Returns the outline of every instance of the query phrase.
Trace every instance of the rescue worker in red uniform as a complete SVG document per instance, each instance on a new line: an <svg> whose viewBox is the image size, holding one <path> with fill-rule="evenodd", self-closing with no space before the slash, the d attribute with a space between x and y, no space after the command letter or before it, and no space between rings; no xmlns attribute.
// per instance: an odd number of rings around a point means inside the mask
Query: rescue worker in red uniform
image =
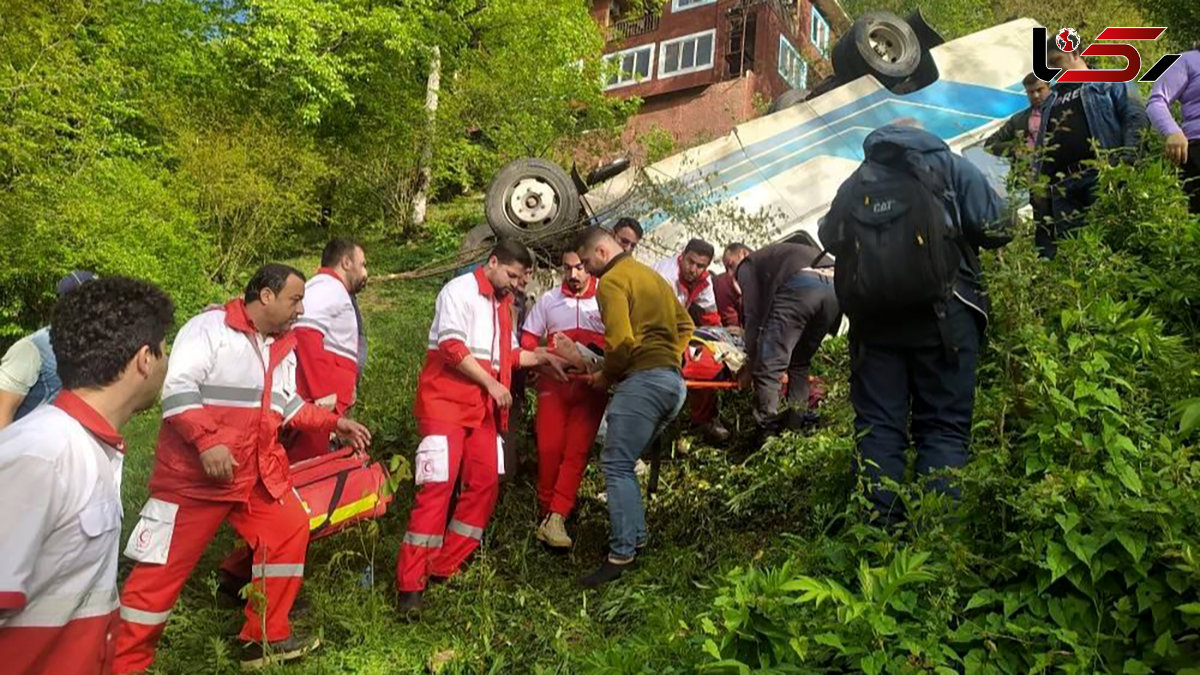
<svg viewBox="0 0 1200 675"><path fill-rule="evenodd" d="M295 323L298 392L303 399L344 416L355 402L357 385L366 357L366 341L356 297L367 286L368 274L365 252L361 245L349 239L338 238L330 241L323 251L320 270L305 284L304 313ZM312 432L295 431L286 443L289 460L293 463L321 455L329 451L330 436Z"/></svg>
<svg viewBox="0 0 1200 675"><path fill-rule="evenodd" d="M542 377L538 382L538 402L536 418L536 432L538 456L538 502L542 518L536 534L539 540L554 548L569 548L573 543L566 530L565 523L574 506L578 490L607 402L605 392L595 390L584 377L564 382ZM577 365L573 370L587 370L577 350L593 348L593 353L603 355L604 331L596 298L597 280L587 273L578 255L572 250L562 255L563 285L546 293L533 307L523 327L521 346L530 352L544 342L555 352Z"/></svg>
<svg viewBox="0 0 1200 675"><path fill-rule="evenodd" d="M269 264L259 269L248 284L244 296L196 316L181 329L174 342L163 392L163 422L159 435L148 500L124 553L138 562L123 587L113 670L117 673L143 672L153 662L155 647L183 585L222 522L228 521L252 549L254 594L265 599L265 617L259 615L260 602L247 602L240 638L245 642L242 665L249 668L300 657L317 646L317 639L293 633L287 617L301 585L309 531L308 516L291 485L286 454L277 437L282 425L326 434L335 431L356 447L366 447L371 437L363 426L304 401L296 390L295 336L289 328L303 312L304 276L285 265Z"/></svg>
<svg viewBox="0 0 1200 675"><path fill-rule="evenodd" d="M173 323L174 305L162 291L148 283L109 276L90 283L61 298L53 312L50 335L64 389L53 403L41 406L0 433L0 545L0 671L9 675L105 675L112 668L112 633L117 621L117 567L121 520L120 487L125 446L118 430L136 413L155 405L166 371L165 335Z"/></svg>
<svg viewBox="0 0 1200 675"><path fill-rule="evenodd" d="M565 361L545 350L527 351L519 348L513 324L512 291L533 263L531 253L521 244L502 240L492 251L486 264L447 283L438 294L434 318L429 332L427 358L419 379L414 412L422 438L414 459L414 477L418 489L400 549L397 570L400 612L410 619L420 612L423 592L431 576L444 579L454 575L478 546L498 496L503 453L500 436L506 429L508 411L512 405L510 386L514 367L546 366L562 381ZM461 476L461 490L452 516L448 513L454 488Z"/></svg>
<svg viewBox="0 0 1200 675"><path fill-rule="evenodd" d="M366 360L366 339L356 298L366 286L368 277L365 253L361 245L351 239L337 238L329 241L323 252L320 270L305 283L304 311L292 330L296 338L296 386L302 399L342 416L346 415L356 400L357 383ZM251 550L240 543L223 562L219 574L219 590L230 603L240 607L243 603L240 591L251 580L252 564ZM291 464L327 453L330 449L330 434L290 428L283 433L282 440Z"/></svg>
<svg viewBox="0 0 1200 675"><path fill-rule="evenodd" d="M691 239L680 255L659 260L653 267L671 286L680 302L697 327L709 326L720 327L722 323L712 282L708 270L715 254L713 245L700 239ZM719 411L716 391L691 391L688 398L692 425L711 441L717 443L727 440L731 434L719 420Z"/></svg>

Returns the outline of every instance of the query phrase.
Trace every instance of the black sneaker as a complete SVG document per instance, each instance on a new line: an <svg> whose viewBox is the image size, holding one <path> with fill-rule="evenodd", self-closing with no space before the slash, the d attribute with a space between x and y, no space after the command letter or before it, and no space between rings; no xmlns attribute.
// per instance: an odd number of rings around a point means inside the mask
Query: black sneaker
<svg viewBox="0 0 1200 675"><path fill-rule="evenodd" d="M400 591L398 598L398 610L403 621L414 621L419 619L423 603L423 591L416 591L408 592Z"/></svg>
<svg viewBox="0 0 1200 675"><path fill-rule="evenodd" d="M595 589L607 583L617 580L626 572L634 568L637 559L632 557L629 561L621 563L614 562L607 556L604 561L598 569L589 575L579 578L578 582L586 588Z"/></svg>
<svg viewBox="0 0 1200 675"><path fill-rule="evenodd" d="M243 646L241 658L241 666L243 670L256 670L271 664L288 662L298 659L311 652L320 646L319 637L303 635L294 630L292 635L283 640L269 643L264 653L263 643L247 643Z"/></svg>

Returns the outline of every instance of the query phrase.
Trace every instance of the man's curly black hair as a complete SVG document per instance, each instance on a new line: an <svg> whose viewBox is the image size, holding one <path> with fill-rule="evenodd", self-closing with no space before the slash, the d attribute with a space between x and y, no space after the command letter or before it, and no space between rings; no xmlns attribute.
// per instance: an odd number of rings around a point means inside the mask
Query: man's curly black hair
<svg viewBox="0 0 1200 675"><path fill-rule="evenodd" d="M60 299L54 307L50 329L51 342L57 361L57 369L64 389L97 388L114 383L140 348L147 345L155 356L162 356L161 345L173 324L174 304L167 294L152 283L116 276L101 278L84 285Z"/></svg>

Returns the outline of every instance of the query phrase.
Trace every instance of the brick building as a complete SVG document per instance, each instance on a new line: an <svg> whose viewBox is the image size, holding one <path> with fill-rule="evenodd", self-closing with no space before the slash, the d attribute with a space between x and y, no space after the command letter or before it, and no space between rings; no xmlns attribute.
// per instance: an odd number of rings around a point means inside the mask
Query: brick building
<svg viewBox="0 0 1200 675"><path fill-rule="evenodd" d="M767 105L786 90L810 88L832 72L828 59L836 36L851 23L836 0L664 0L660 12L632 13L621 0L594 0L591 13L609 38L604 52L619 70L609 80L607 90L612 96L639 96L644 102L638 114L630 121L623 139L625 146L640 155L635 141L656 128L669 132L677 149L724 135L738 124L761 114Z"/></svg>

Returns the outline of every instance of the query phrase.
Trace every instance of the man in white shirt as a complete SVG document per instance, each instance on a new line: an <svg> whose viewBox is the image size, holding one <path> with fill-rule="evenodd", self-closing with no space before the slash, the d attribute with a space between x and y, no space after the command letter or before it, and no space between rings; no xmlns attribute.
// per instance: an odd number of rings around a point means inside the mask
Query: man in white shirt
<svg viewBox="0 0 1200 675"><path fill-rule="evenodd" d="M660 260L653 267L671 286L678 299L697 327L719 327L722 323L718 309L712 280L708 270L715 254L714 246L702 239L690 239L681 254ZM700 431L711 443L724 443L731 434L720 421L718 402L715 391L698 390L689 392L688 401L692 425Z"/></svg>
<svg viewBox="0 0 1200 675"><path fill-rule="evenodd" d="M96 675L109 672L112 657L111 636L117 617L117 560L121 521L120 484L124 445L118 430L136 413L154 405L166 373L165 337L173 322L174 304L161 290L145 282L113 277L92 282L60 300L54 311L50 332L64 389L52 405L44 406L0 432L0 538L0 658L5 674Z"/></svg>
<svg viewBox="0 0 1200 675"><path fill-rule="evenodd" d="M53 402L62 386L57 374L56 361L50 342L49 327L44 327L13 344L0 360L0 429L25 416L41 405ZM75 271L60 280L55 288L59 299L96 277L93 273L85 271Z"/></svg>

